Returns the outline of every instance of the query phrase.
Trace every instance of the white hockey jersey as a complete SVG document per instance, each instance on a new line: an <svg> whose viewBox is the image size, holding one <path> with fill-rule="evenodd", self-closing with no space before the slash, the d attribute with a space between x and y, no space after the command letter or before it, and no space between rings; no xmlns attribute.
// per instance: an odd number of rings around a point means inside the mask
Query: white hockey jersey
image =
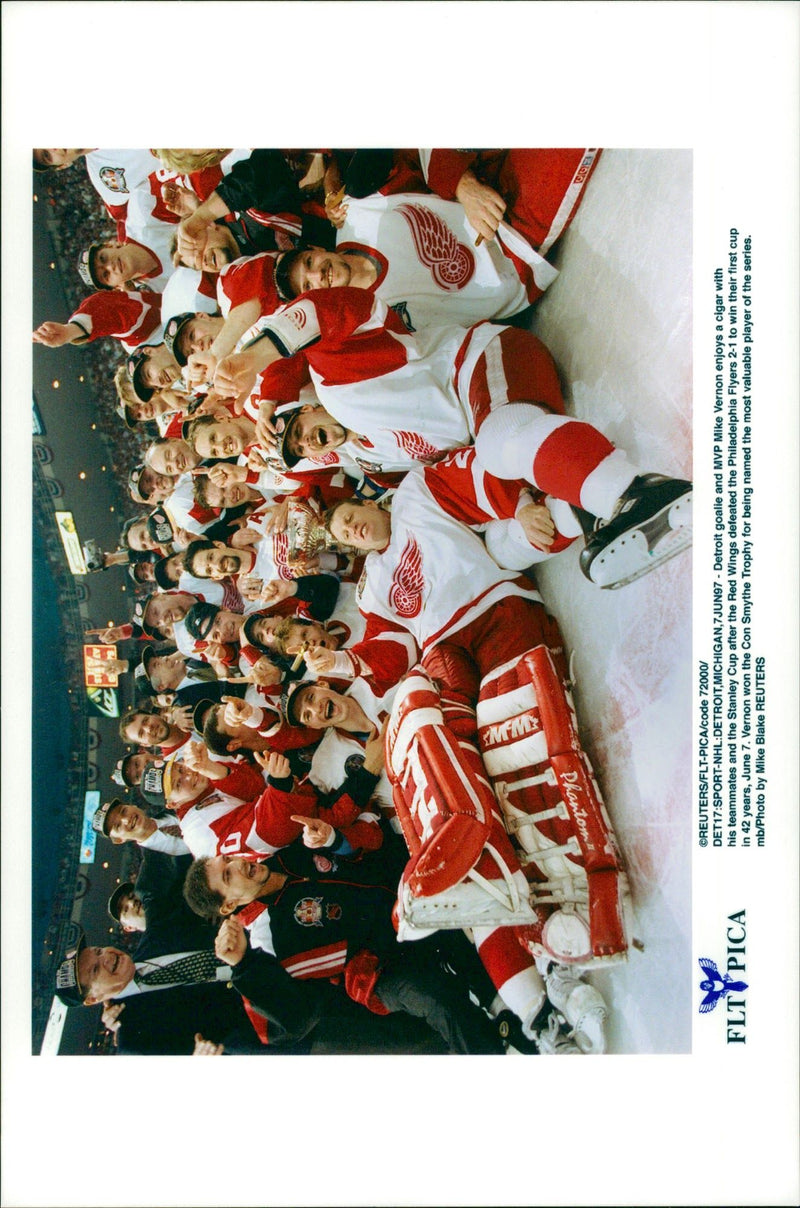
<svg viewBox="0 0 800 1208"><path fill-rule="evenodd" d="M348 199L347 219L337 235L337 251L368 254L378 270L378 278L370 291L397 312L412 333L430 326L471 325L481 320L509 317L528 307L559 275L517 232L504 223L499 227L497 239L475 246L475 234L460 203L420 194L373 195L363 199Z"/></svg>
<svg viewBox="0 0 800 1208"><path fill-rule="evenodd" d="M469 381L479 358L505 328L485 322L471 328L457 327L430 328L412 336L386 305L366 291L347 287L313 291L255 324L248 336L264 331L285 357L305 349L317 395L328 412L360 438L341 447L341 452L356 461L367 472L392 472L435 461L449 450L469 444L475 439L475 426L468 400Z"/></svg>

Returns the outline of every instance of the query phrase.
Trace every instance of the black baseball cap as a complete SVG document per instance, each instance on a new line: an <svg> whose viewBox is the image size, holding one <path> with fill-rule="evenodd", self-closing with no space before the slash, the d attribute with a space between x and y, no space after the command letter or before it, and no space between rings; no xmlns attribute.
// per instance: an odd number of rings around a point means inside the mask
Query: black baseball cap
<svg viewBox="0 0 800 1208"><path fill-rule="evenodd" d="M148 358L145 348L140 348L128 357L126 364L126 371L135 393L141 402L148 402L156 391L144 383L142 373Z"/></svg>
<svg viewBox="0 0 800 1208"><path fill-rule="evenodd" d="M67 952L56 972L55 983L55 994L66 1006L81 1006L84 1002L86 991L81 988L78 975L78 964L80 955L86 943L85 934L81 933L75 948Z"/></svg>
<svg viewBox="0 0 800 1208"><path fill-rule="evenodd" d="M81 251L77 266L79 274L85 285L90 289L101 290L109 289L110 287L101 283L97 278L95 272L95 258L97 253L102 247L103 243L94 243Z"/></svg>
<svg viewBox="0 0 800 1208"><path fill-rule="evenodd" d="M164 335L164 342L169 351L181 367L186 366L188 358L179 350L178 344L181 334L188 323L196 317L195 312L185 312L171 317L165 328Z"/></svg>
<svg viewBox="0 0 800 1208"><path fill-rule="evenodd" d="M186 628L192 638L198 641L205 641L208 633L217 617L220 610L218 606L205 601L200 601L191 607L185 618Z"/></svg>
<svg viewBox="0 0 800 1208"><path fill-rule="evenodd" d="M297 455L289 451L288 443L302 408L298 407L286 414L276 417L272 423L277 435L276 450L286 468L292 469L302 459L302 455Z"/></svg>
<svg viewBox="0 0 800 1208"><path fill-rule="evenodd" d="M111 895L109 899L107 908L110 915L115 921L120 922L120 916L121 910L120 905L121 899L125 896L135 892L135 884L129 880L119 885Z"/></svg>
<svg viewBox="0 0 800 1208"><path fill-rule="evenodd" d="M146 763L138 789L143 799L150 805L163 809L166 804L166 795L164 783L165 767L163 760L153 760Z"/></svg>
<svg viewBox="0 0 800 1208"><path fill-rule="evenodd" d="M289 684L281 696L281 711L287 724L297 727L302 725L296 712L298 694L301 689L314 686L315 680L301 680Z"/></svg>

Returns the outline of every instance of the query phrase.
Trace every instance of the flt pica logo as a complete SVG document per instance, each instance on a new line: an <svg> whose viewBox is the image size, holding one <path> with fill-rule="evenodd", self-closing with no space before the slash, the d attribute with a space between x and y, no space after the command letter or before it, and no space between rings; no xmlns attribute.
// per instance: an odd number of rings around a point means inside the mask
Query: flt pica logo
<svg viewBox="0 0 800 1208"><path fill-rule="evenodd" d="M742 995L750 987L739 975L746 973L746 913L743 909L728 916L726 972L721 973L716 963L708 957L701 957L697 959L703 974L699 987L704 996L699 1003L699 1013L706 1014L712 1012L720 1001L725 1001L727 1014L726 1043L746 1043L746 998Z"/></svg>

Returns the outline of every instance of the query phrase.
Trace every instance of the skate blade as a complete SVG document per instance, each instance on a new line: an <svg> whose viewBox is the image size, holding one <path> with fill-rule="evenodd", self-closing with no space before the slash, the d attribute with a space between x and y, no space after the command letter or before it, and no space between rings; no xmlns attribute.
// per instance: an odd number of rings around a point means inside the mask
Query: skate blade
<svg viewBox="0 0 800 1208"><path fill-rule="evenodd" d="M617 589L637 580L672 558L692 544L692 492L689 491L652 518L640 529L623 534L592 561L589 571L590 580L603 589Z"/></svg>

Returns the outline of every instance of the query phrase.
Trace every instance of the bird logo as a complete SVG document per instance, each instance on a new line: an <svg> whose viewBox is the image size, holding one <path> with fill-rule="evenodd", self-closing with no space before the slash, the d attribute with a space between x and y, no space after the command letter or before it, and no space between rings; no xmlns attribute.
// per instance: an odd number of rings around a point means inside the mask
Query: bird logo
<svg viewBox="0 0 800 1208"><path fill-rule="evenodd" d="M742 992L748 988L748 984L742 981L734 981L728 973L720 974L716 963L708 958L698 958L698 962L705 976L698 987L706 994L699 1006L700 1013L706 1013L712 1011L720 1000L730 993Z"/></svg>

